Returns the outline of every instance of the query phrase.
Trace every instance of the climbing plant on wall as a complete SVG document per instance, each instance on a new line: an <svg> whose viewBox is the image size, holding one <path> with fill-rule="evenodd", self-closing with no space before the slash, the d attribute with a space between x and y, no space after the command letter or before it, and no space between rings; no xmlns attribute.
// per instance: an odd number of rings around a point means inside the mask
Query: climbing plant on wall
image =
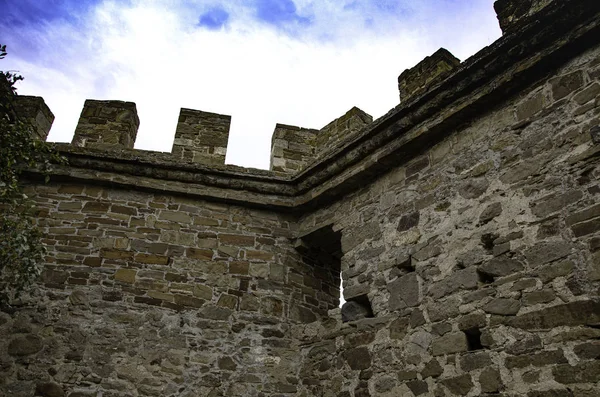
<svg viewBox="0 0 600 397"><path fill-rule="evenodd" d="M31 216L35 209L34 204L23 191L22 178L25 171L29 168L40 168L46 172L46 179L52 163L63 161L51 145L36 138L34 126L28 121L19 117L14 106L14 99L17 94L15 85L18 81L23 80L22 76L9 72L0 72L0 302L5 302L15 297L34 281L39 273L38 265L43 258L44 248L41 242L41 234ZM0 59L4 58L7 54L5 45L0 45Z"/></svg>

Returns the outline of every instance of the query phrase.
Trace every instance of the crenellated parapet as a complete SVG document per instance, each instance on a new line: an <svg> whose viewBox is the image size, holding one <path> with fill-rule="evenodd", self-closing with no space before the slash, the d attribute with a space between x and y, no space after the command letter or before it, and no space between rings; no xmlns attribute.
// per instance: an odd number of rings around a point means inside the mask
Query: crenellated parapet
<svg viewBox="0 0 600 397"><path fill-rule="evenodd" d="M497 0L494 4L494 8L497 14L500 26L504 35L518 27L526 18L535 14L555 0Z"/></svg>
<svg viewBox="0 0 600 397"><path fill-rule="evenodd" d="M398 87L400 95L400 101L405 102L414 97L425 92L431 85L442 80L446 77L456 68L460 65L460 60L452 55L448 50L441 48L430 56L426 57L414 67L406 70L398 77Z"/></svg>
<svg viewBox="0 0 600 397"><path fill-rule="evenodd" d="M92 100L88 99L85 102L72 142L73 145L85 147L108 148L112 147L133 148L139 125L139 120L135 103L111 100L107 101Z"/></svg>
<svg viewBox="0 0 600 397"><path fill-rule="evenodd" d="M179 117L172 150L173 155L176 159L188 162L216 165L221 165L225 163L225 159L227 148L231 120L231 116L190 109L182 108Z"/></svg>
<svg viewBox="0 0 600 397"><path fill-rule="evenodd" d="M346 137L352 133L360 130L372 122L374 118L356 107L354 107L342 116L334 120L319 130L298 127L281 124L277 124L272 137L271 150L270 170L294 174L298 172L317 159L324 150L338 145Z"/></svg>
<svg viewBox="0 0 600 397"><path fill-rule="evenodd" d="M41 140L46 140L55 117L47 105L42 97L16 95L13 99L13 105L18 116L24 121L31 123L35 131L36 137Z"/></svg>

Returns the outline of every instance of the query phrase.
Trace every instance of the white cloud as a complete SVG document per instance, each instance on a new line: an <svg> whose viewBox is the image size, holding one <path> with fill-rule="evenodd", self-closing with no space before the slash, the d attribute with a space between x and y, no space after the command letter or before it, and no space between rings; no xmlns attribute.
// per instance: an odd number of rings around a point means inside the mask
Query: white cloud
<svg viewBox="0 0 600 397"><path fill-rule="evenodd" d="M26 77L19 90L23 94L43 96L57 117L49 140L70 141L85 98L126 100L136 102L141 122L136 148L169 151L175 130L179 108L184 107L232 115L228 162L267 169L270 138L276 122L315 128L320 128L355 105L376 117L380 116L398 103L396 81L398 74L442 46L463 59L494 40L500 34L490 0L473 1L467 6L451 1L407 1L403 13L394 15L365 2L296 0L298 14L312 16L312 25L286 31L257 21L247 3L231 1L221 5L231 14L227 26L213 31L196 27L201 12L219 3L171 1L167 0L137 1L128 6L115 1L105 1L84 18L77 28L63 22L37 30L43 33L39 40L57 45L33 63L11 53L2 68L17 69ZM339 10L353 2L356 7L344 13Z"/></svg>

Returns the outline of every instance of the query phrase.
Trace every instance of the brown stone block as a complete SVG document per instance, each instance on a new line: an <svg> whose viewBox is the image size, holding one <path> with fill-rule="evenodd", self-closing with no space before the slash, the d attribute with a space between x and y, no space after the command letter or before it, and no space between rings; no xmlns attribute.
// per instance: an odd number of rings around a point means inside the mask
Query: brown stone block
<svg viewBox="0 0 600 397"><path fill-rule="evenodd" d="M263 262L268 261L272 261L274 258L274 254L269 252L261 251L246 251L246 259L250 261L261 261Z"/></svg>
<svg viewBox="0 0 600 397"><path fill-rule="evenodd" d="M556 101L583 87L584 81L583 71L578 70L563 76L557 77L553 79L549 82L552 88L552 92L554 100Z"/></svg>
<svg viewBox="0 0 600 397"><path fill-rule="evenodd" d="M110 212L127 215L137 215L137 210L136 208L113 204L110 209Z"/></svg>
<svg viewBox="0 0 600 397"><path fill-rule="evenodd" d="M84 206L82 212L107 212L110 207L110 203L100 202L87 202Z"/></svg>
<svg viewBox="0 0 600 397"><path fill-rule="evenodd" d="M113 278L117 281L133 284L135 282L137 271L133 269L118 269L115 273Z"/></svg>
<svg viewBox="0 0 600 397"><path fill-rule="evenodd" d="M129 260L133 259L133 255L134 253L130 251L121 250L117 249L106 249L104 248L100 250L100 256L101 258L112 259L116 259Z"/></svg>
<svg viewBox="0 0 600 397"><path fill-rule="evenodd" d="M186 257L193 259L207 260L207 261L212 259L214 254L213 250L209 249L208 249L187 248L186 251Z"/></svg>
<svg viewBox="0 0 600 397"><path fill-rule="evenodd" d="M169 262L169 257L161 255L139 253L134 256L134 260L137 262L147 264L163 265L167 265Z"/></svg>
<svg viewBox="0 0 600 397"><path fill-rule="evenodd" d="M229 273L233 274L248 275L249 269L249 264L248 262L240 261L234 261L229 263Z"/></svg>
<svg viewBox="0 0 600 397"><path fill-rule="evenodd" d="M239 246L254 246L255 242L255 237L253 236L242 235L232 234L219 234L218 239L221 244Z"/></svg>
<svg viewBox="0 0 600 397"><path fill-rule="evenodd" d="M206 301L205 300L186 295L182 295L176 294L174 297L175 303L179 305L192 307L199 308L203 306Z"/></svg>

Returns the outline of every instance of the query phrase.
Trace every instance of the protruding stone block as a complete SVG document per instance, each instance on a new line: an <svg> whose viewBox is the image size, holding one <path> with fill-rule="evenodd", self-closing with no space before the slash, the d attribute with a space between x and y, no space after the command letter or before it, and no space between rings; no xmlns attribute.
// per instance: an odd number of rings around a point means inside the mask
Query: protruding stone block
<svg viewBox="0 0 600 397"><path fill-rule="evenodd" d="M520 22L529 16L534 14L542 9L552 2L554 0L497 0L494 4L494 8L496 12L502 32L505 34L518 26Z"/></svg>
<svg viewBox="0 0 600 397"><path fill-rule="evenodd" d="M361 129L373 121L373 117L355 106L342 116L336 119L328 124L320 130L316 137L316 142L317 152L336 144L345 136L353 132Z"/></svg>
<svg viewBox="0 0 600 397"><path fill-rule="evenodd" d="M270 170L291 173L295 173L312 161L315 157L315 142L317 130L281 124L276 124L275 130L272 137L271 147Z"/></svg>
<svg viewBox="0 0 600 397"><path fill-rule="evenodd" d="M16 95L13 98L13 103L17 116L23 121L30 122L34 128L35 136L41 140L45 141L55 118L53 114L42 97Z"/></svg>
<svg viewBox="0 0 600 397"><path fill-rule="evenodd" d="M460 60L452 55L448 50L441 48L431 56L427 57L413 68L405 70L398 78L398 86L400 93L400 102L406 101L413 97L425 92L427 87L433 83L440 81L447 76L454 69L460 65Z"/></svg>
<svg viewBox="0 0 600 397"><path fill-rule="evenodd" d="M231 122L231 116L190 109L182 108L180 112L173 145L172 150L173 155L178 159L190 162L214 165L221 165L225 163L225 159Z"/></svg>
<svg viewBox="0 0 600 397"><path fill-rule="evenodd" d="M71 144L78 146L104 148L116 147L133 148L137 134L139 124L139 120L135 103L111 100L106 101L92 100L86 100Z"/></svg>
<svg viewBox="0 0 600 397"><path fill-rule="evenodd" d="M270 170L291 173L296 173L318 157L320 152L335 145L350 133L361 129L373 121L373 117L356 107L352 107L347 113L331 122L320 130L310 129L281 124L277 124L272 137Z"/></svg>

